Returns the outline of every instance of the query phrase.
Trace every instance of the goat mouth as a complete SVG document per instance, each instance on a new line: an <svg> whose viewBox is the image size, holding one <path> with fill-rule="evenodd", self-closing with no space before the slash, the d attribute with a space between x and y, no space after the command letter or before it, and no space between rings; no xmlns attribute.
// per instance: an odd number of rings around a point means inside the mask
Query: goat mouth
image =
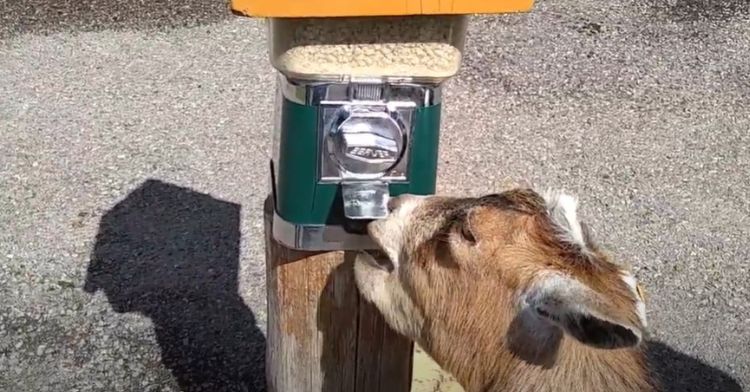
<svg viewBox="0 0 750 392"><path fill-rule="evenodd" d="M376 268L381 269L390 273L394 270L394 265L386 253L378 249L372 250L363 251L371 256L370 260L370 264Z"/></svg>

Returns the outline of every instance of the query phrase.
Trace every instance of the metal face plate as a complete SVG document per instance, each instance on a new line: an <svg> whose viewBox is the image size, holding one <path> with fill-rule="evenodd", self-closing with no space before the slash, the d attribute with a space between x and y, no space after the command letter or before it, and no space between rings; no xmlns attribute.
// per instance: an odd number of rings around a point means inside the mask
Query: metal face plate
<svg viewBox="0 0 750 392"><path fill-rule="evenodd" d="M320 117L319 133L321 138L321 181L336 181L344 179L355 179L359 180L379 178L383 178L394 181L406 180L406 166L408 158L405 153L407 148L411 123L411 110L404 108L400 111L390 111L386 105L380 104L338 104L321 106L321 110L324 114ZM404 115L409 119L404 122Z"/></svg>
<svg viewBox="0 0 750 392"><path fill-rule="evenodd" d="M385 172L395 165L400 158L403 147L405 136L398 121L385 112L368 110L353 110L347 107L347 110L342 110L340 123L332 125L327 135L329 154L333 155L342 169L354 173L376 174Z"/></svg>
<svg viewBox="0 0 750 392"><path fill-rule="evenodd" d="M339 182L345 179L379 179L390 182L404 182L408 180L407 174L410 144L410 134L413 127L413 106L407 103L403 106L399 106L395 103L385 104L373 102L352 104L343 102L327 103L320 106L319 127L319 149L321 157L319 177L322 182ZM340 124L349 121L346 117L352 107L370 111L372 117L370 121L385 123L393 123L389 126L399 127L398 134L395 130L391 133L378 130L374 132L364 131L359 135L351 132L347 143L335 142L344 137L337 135Z"/></svg>

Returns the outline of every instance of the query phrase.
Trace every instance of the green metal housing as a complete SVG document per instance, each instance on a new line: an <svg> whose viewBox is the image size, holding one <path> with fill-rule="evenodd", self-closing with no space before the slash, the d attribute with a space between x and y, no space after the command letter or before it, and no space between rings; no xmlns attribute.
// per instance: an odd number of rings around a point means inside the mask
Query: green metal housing
<svg viewBox="0 0 750 392"><path fill-rule="evenodd" d="M326 225L341 225L344 219L341 185L333 183L321 183L318 178L318 166L320 159L319 137L317 128L318 122L318 108L314 106L305 106L283 98L282 105L279 153L280 160L277 164L275 176L277 180L275 191L277 214L286 221L295 224ZM392 197L406 193L424 195L434 194L436 183L441 106L438 105L416 109L409 145L410 151L407 181L389 184L389 192Z"/></svg>

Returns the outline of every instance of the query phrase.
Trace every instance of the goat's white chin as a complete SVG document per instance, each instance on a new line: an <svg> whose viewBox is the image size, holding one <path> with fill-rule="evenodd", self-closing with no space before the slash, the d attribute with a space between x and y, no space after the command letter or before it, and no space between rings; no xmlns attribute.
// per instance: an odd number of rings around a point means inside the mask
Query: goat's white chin
<svg viewBox="0 0 750 392"><path fill-rule="evenodd" d="M373 303L377 303L378 298L384 297L386 293L385 288L385 281L390 275L388 271L380 266L376 260L367 252L358 252L354 262L354 275L357 287L366 300Z"/></svg>

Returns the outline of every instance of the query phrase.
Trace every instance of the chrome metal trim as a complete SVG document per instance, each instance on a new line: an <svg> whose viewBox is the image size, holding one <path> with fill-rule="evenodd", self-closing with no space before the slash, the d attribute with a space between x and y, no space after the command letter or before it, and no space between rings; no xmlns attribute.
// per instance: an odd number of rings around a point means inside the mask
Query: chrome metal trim
<svg viewBox="0 0 750 392"><path fill-rule="evenodd" d="M389 177L396 179L400 177L397 173L406 170L404 156L410 139L408 136L411 130L411 111L387 111L385 105L346 105L342 106L321 106L320 127L321 148L320 179L341 179L345 178L359 180ZM372 145L365 144L361 146L364 150L374 149L393 153L379 161L376 157L367 158L355 156L347 147L352 147L346 142L360 136L373 137ZM377 123L369 123L368 132L357 131L347 132L346 123L363 119L381 120L381 126L373 126Z"/></svg>
<svg viewBox="0 0 750 392"><path fill-rule="evenodd" d="M395 101L400 102L409 102L418 107L428 107L442 103L442 89L440 84L429 84L412 81L366 80L332 81L314 81L291 79L281 73L277 73L279 80L279 86L284 97L293 102L304 105L317 106L324 102L331 103L337 102L344 103L350 103L354 101L366 101L384 103Z"/></svg>
<svg viewBox="0 0 750 392"><path fill-rule="evenodd" d="M346 232L341 226L327 225L300 225L291 223L286 221L274 211L273 224L273 235L274 239L286 247L297 250L318 251L353 250L366 250L377 249L377 247L370 237L366 235L359 235Z"/></svg>
<svg viewBox="0 0 750 392"><path fill-rule="evenodd" d="M320 153L318 167L318 178L323 183L338 183L344 179L381 179L393 183L408 181L407 172L411 146L411 133L413 129L413 110L409 107L400 107L388 108L387 105L370 103L371 104L359 103L353 106L360 108L368 108L372 110L380 110L391 115L392 119L401 126L403 138L399 152L399 156L395 164L384 172L371 174L361 173L351 173L339 165L329 146L329 134L338 127L336 121L340 115L350 105L330 105L326 102L320 106L318 120L318 146Z"/></svg>
<svg viewBox="0 0 750 392"><path fill-rule="evenodd" d="M388 214L387 204L390 197L388 183L381 181L343 181L341 185L345 216L350 219L360 219L369 220L385 218Z"/></svg>

